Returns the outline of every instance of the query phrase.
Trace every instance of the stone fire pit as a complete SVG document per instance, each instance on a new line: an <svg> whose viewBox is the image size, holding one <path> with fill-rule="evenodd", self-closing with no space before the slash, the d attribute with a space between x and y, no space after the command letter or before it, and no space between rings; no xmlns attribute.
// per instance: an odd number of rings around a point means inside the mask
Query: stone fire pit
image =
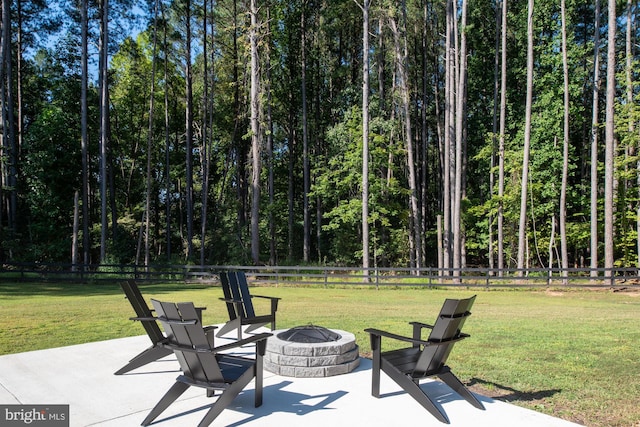
<svg viewBox="0 0 640 427"><path fill-rule="evenodd" d="M320 326L309 325L283 330L273 331L273 336L268 339L266 353L264 359L264 369L282 376L299 377L325 377L348 373L355 369L359 364L359 349L355 342L355 336L348 332L340 330L331 330Z"/></svg>

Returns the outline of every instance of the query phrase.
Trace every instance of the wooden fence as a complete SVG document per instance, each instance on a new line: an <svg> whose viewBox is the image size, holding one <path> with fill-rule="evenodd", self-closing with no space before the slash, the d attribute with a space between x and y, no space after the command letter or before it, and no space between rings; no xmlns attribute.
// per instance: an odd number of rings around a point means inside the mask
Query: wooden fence
<svg viewBox="0 0 640 427"><path fill-rule="evenodd" d="M113 282L130 279L151 282L199 282L216 284L218 280L217 272L224 270L243 270L256 285L285 286L319 286L432 287L472 287L495 288L520 287L547 288L551 287L610 288L617 290L625 288L640 288L640 270L636 268L599 269L577 268L565 270L557 269L510 269L466 268L462 269L412 268L370 268L323 266L285 266L165 265L142 266L138 265L81 265L59 264L5 263L0 266L0 281L27 281L88 283Z"/></svg>

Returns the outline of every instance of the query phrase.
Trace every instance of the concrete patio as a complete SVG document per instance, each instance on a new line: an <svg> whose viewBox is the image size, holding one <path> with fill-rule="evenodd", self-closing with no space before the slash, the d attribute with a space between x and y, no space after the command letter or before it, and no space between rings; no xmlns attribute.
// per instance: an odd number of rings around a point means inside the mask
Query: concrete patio
<svg viewBox="0 0 640 427"><path fill-rule="evenodd" d="M175 357L170 356L124 375L116 377L113 373L139 352L150 345L147 335L141 336L0 356L0 404L69 404L71 427L102 426L125 427L139 425L150 410L171 386L180 371ZM380 400L371 396L371 361L362 357L358 369L346 374L323 378L291 378L264 371L264 404L258 408L253 407L253 385L249 385L214 422L212 426L306 426L396 426L415 422L429 426L443 426L383 373ZM437 381L421 383L431 396L435 397L448 416L452 426L529 426L568 427L576 424L486 397L478 396L487 410L482 411L471 406L445 385ZM215 397L207 398L203 390L192 387L151 425L162 427L197 426Z"/></svg>

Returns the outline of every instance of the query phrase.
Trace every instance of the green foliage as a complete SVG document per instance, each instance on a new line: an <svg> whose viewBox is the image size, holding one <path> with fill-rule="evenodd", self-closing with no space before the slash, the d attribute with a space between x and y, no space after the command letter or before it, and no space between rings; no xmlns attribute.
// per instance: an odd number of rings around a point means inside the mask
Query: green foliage
<svg viewBox="0 0 640 427"><path fill-rule="evenodd" d="M355 106L344 117L343 122L337 124L327 134L327 141L337 150L328 155L327 166L313 172L317 177L312 190L312 196L323 197L325 209L323 229L331 235L330 253L340 263L351 265L361 259L362 189L362 111ZM395 163L389 164L389 158L394 157L402 162L402 152L388 139L391 123L378 119L370 123L369 151L369 191L370 231L376 243L377 254L390 260L397 256L398 243L389 237L393 236L392 229L401 229L406 211L402 205L408 194L395 177L398 167Z"/></svg>
<svg viewBox="0 0 640 427"><path fill-rule="evenodd" d="M259 215L261 260L293 264L302 260L305 230L315 263L357 264L361 261L362 161L362 10L351 0L311 3L274 0L260 7L261 195ZM131 22L120 14L120 8L131 9L129 0L114 8L109 59L109 114L107 176L108 256L120 262L140 262L140 242L149 237L153 262L186 261L186 63L186 1L163 4L162 15L153 18L143 6L147 26L132 36L125 30ZM436 219L444 205L443 153L444 117L444 60L445 4L412 1L401 5L386 1L371 5L369 204L371 241L376 265L409 264L408 167L398 90L399 85L393 34L385 18L393 15L407 32L400 34L402 49L406 38L410 118L429 266L436 264ZM191 2L193 113L193 243L207 263L249 263L252 156L248 145L250 69L246 2L217 2L209 12L205 39L202 1ZM42 17L42 4L36 2L23 11L24 58L21 67L22 144L17 169L17 224L11 230L3 209L0 255L18 260L68 261L75 192L81 190L80 127L80 51L76 9L51 50L37 50L39 40L56 20L52 7L48 17ZM527 30L527 3L510 3L507 24L507 71L504 197L498 201L494 105L496 37L496 2L481 0L469 4L467 27L461 28L468 41L468 83L465 107L465 182L462 218L468 264L488 264L490 221L494 231L499 203L504 207L504 243L507 260L516 258L523 153ZM527 228L530 265L548 265L546 251L559 216L563 151L563 73L559 2L543 1L535 3L534 100L532 122ZM570 0L567 5L570 112L567 212L571 263L584 265L589 256L589 155L592 85L593 5ZM638 155L638 55L633 52L631 101L626 99L626 63L619 62L616 119L616 257L618 265L635 265L637 257ZM89 82L89 207L92 260L98 252L101 222L99 100L95 82ZM311 187L308 201L310 230L304 229L304 185L302 89L302 58L305 62L306 125ZM90 44L98 46L95 5L91 5ZM3 183L10 183L7 151L2 156ZM144 214L150 213L150 236L143 236ZM12 189L5 187L2 201L7 207ZM273 152L267 153L267 135L273 138Z"/></svg>
<svg viewBox="0 0 640 427"><path fill-rule="evenodd" d="M70 240L72 231L74 204L74 193L80 189L80 172L77 166L80 162L79 127L76 119L79 109L79 100L69 96L79 88L75 82L58 78L48 83L44 79L53 71L57 71L55 63L42 70L41 78L28 81L27 90L44 90L54 96L50 103L41 103L39 110L31 110L34 115L24 139L22 170L24 179L21 185L24 197L23 201L27 209L23 218L29 243L18 245L15 253L20 259L44 262L58 262L67 260L71 251ZM33 96L37 93L27 93Z"/></svg>

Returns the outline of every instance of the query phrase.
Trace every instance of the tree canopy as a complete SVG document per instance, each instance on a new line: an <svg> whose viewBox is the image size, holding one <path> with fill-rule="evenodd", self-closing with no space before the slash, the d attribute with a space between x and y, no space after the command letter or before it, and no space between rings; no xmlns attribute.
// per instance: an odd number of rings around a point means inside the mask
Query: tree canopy
<svg viewBox="0 0 640 427"><path fill-rule="evenodd" d="M41 3L35 0L3 0L0 63L1 144L0 261L84 263L319 263L362 266L364 252L368 265L455 268L469 266L514 267L520 255L530 267L587 267L593 258L599 267L611 267L602 255L611 251L616 266L640 266L640 159L637 2L617 2L615 41L608 36L607 10L595 2L537 0L529 22L527 2L498 0L432 2L428 0L316 1L160 0L114 0ZM605 132L605 105L612 90L613 133ZM613 244L603 237L606 209L613 211ZM605 173L606 143L612 136L614 165L611 175ZM363 55L363 11L368 15L368 56ZM533 76L531 112L526 108L527 71ZM527 65L528 30L533 36L533 64ZM368 117L367 148L363 149L363 108ZM615 87L603 85L607 70L615 71ZM88 53L88 69L82 67L83 42ZM607 61L607 47L613 47L616 61ZM604 196L607 186L613 189L613 203ZM83 102L81 82L86 82L87 96Z"/></svg>

